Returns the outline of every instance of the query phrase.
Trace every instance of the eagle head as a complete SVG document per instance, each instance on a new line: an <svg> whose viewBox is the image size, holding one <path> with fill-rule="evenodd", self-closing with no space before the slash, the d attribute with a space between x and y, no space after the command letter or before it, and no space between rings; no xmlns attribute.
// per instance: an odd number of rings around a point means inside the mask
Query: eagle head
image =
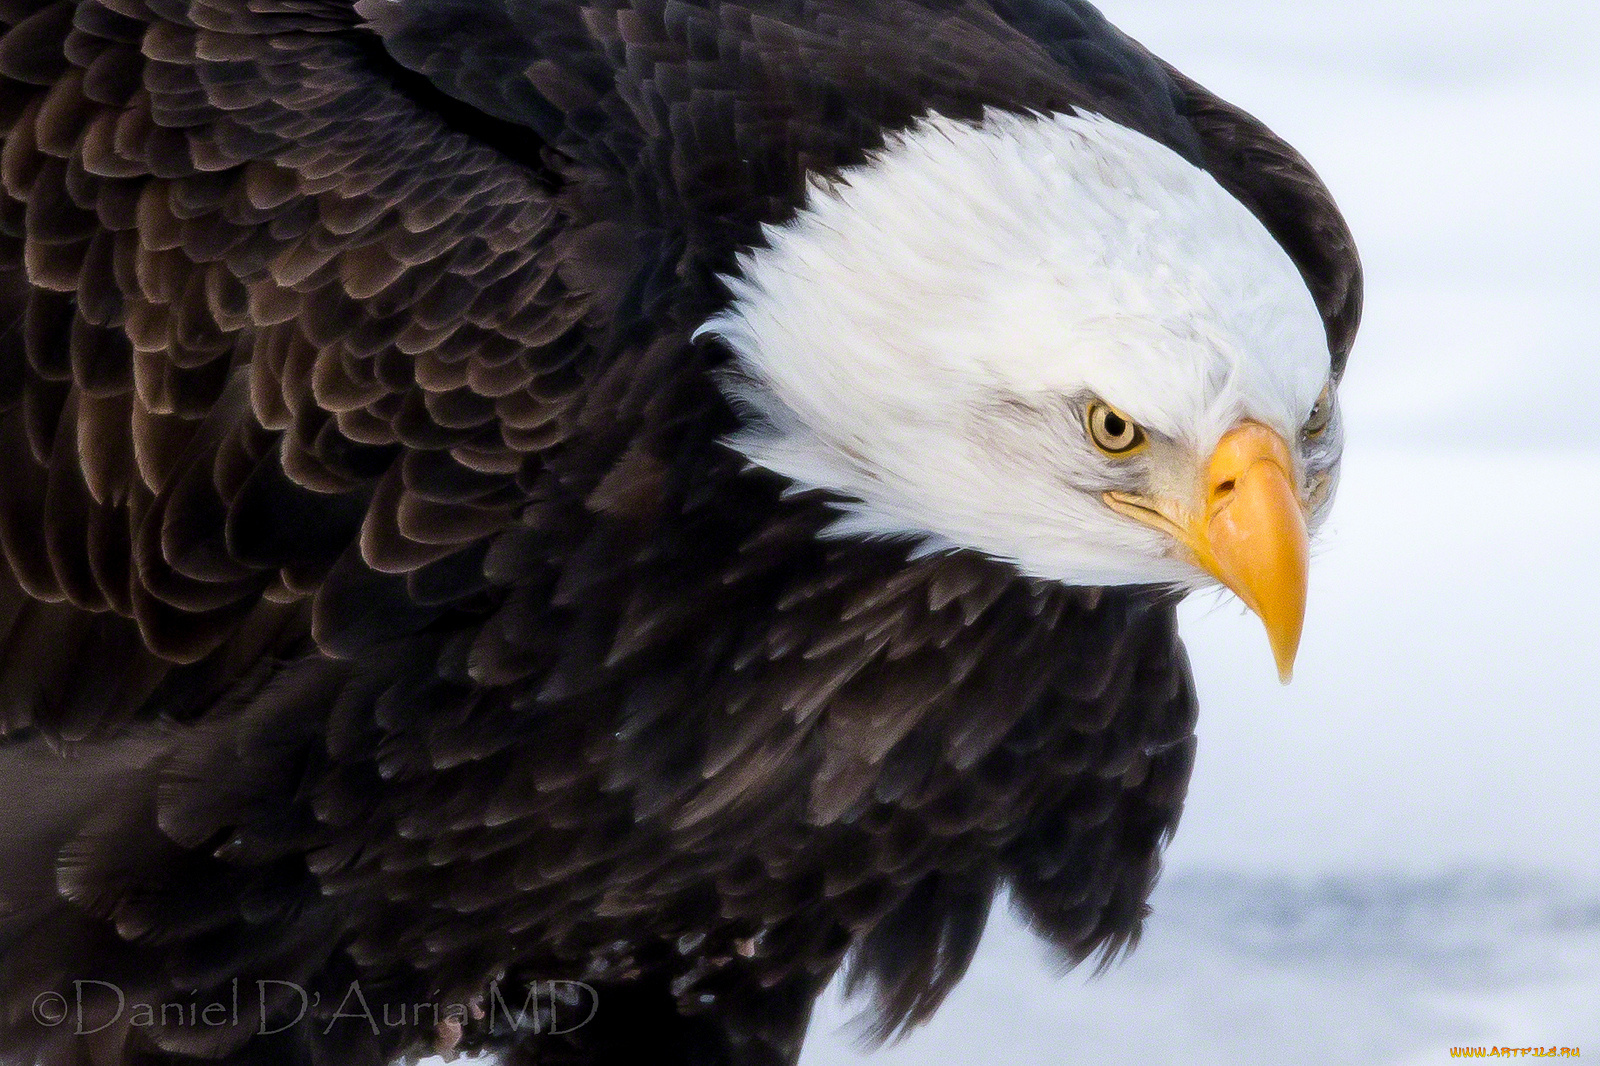
<svg viewBox="0 0 1600 1066"><path fill-rule="evenodd" d="M1324 322L1295 264L1257 218L1206 171L1141 133L1095 115L990 113L978 124L931 116L893 138L864 164L812 182L803 209L738 258L728 306L704 325L735 353L723 385L746 419L730 443L753 463L789 479L796 490L827 490L840 510L828 536L913 538L917 554L966 548L1006 562L1032 577L1084 585L1227 586L1263 619L1284 681L1293 666L1305 610L1309 538L1326 516L1337 478L1342 436Z"/></svg>

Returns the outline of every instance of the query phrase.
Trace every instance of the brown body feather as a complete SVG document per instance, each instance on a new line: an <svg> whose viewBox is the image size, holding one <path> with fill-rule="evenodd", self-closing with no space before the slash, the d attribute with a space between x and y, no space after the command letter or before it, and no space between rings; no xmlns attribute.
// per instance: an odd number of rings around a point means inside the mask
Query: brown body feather
<svg viewBox="0 0 1600 1066"><path fill-rule="evenodd" d="M1209 166L1283 241L1321 303L1338 362L1359 311L1359 270L1339 216L1302 160L1243 115L1156 63L1077 2L8 0L0 6L0 1057L6 1062L378 1063L443 1040L446 1031L416 1020L375 1032L331 1017L352 980L372 1002L471 1002L501 981L584 980L599 991L600 1013L564 1036L467 1021L462 1047L499 1047L521 1062L792 1063L814 998L853 946L857 978L876 991L880 1033L928 1016L971 958L992 898L1005 885L1040 932L1073 960L1136 938L1160 849L1176 822L1194 752L1194 703L1169 600L1142 590L1079 590L1021 580L1006 565L964 555L908 562L904 545L820 543L829 506L817 497L790 498L716 442L737 424L710 375L725 354L689 335L724 299L716 274L799 203L807 174L859 162L889 132L930 111L1093 108ZM217 1027L139 1026L120 1015L95 1035L39 1023L29 1009L41 992L73 996L75 979L114 982L131 1003L225 999L232 982L292 982L321 994L303 1023L260 1036L259 1017ZM293 997L267 1003L268 1029L293 1016Z"/></svg>

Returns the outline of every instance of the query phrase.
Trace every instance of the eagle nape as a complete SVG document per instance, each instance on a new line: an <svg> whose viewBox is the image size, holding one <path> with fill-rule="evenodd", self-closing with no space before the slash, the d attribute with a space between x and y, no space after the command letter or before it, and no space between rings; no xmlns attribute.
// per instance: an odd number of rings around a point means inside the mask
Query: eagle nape
<svg viewBox="0 0 1600 1066"><path fill-rule="evenodd" d="M841 972L866 1001L871 1035L889 1039L928 1019L964 972L1000 893L1066 961L1112 960L1135 943L1195 758L1196 697L1173 612L1184 591L1222 583L1261 616L1285 678L1300 642L1311 539L1327 519L1344 444L1337 390L1360 314L1361 267L1338 208L1307 162L1258 122L1165 65L1077 0L4 0L0 29L0 800L0 1064L383 1066L415 1055L486 1051L512 1063L794 1066L816 996Z"/></svg>

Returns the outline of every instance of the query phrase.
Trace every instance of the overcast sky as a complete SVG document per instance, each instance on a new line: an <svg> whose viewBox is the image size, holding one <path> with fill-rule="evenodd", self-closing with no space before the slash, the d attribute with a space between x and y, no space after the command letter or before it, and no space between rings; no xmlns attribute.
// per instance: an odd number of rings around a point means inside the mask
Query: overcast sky
<svg viewBox="0 0 1600 1066"><path fill-rule="evenodd" d="M1298 681L1287 690L1274 686L1253 620L1217 596L1188 603L1186 631L1202 688L1201 749L1189 814L1170 855L1173 864L1249 863L1259 868L1427 867L1464 859L1581 870L1600 879L1600 638L1600 128L1600 4L1579 0L1527 5L1491 0L1109 0L1106 15L1199 81L1263 118L1305 153L1330 185L1354 228L1367 270L1367 312L1343 391L1350 444L1338 506L1314 564L1312 597Z"/></svg>
<svg viewBox="0 0 1600 1066"><path fill-rule="evenodd" d="M1350 443L1338 507L1315 560L1308 622L1295 684L1279 688L1259 623L1222 597L1194 598L1183 613L1202 698L1199 755L1187 808L1146 940L1132 963L1087 989L1079 976L1055 984L1022 929L997 912L971 981L932 1028L876 1060L881 1063L1230 1062L1420 1063L1447 1060L1447 1043L1474 1039L1600 1045L1600 917L1531 928L1500 918L1514 908L1480 892L1482 920L1438 915L1394 925L1381 962L1302 951L1268 964L1235 943L1248 905L1224 919L1184 877L1206 869L1242 878L1246 895L1279 876L1348 878L1334 894L1389 891L1369 874L1409 873L1408 899L1436 896L1429 878L1457 868L1547 871L1583 899L1600 891L1600 416L1600 3L1588 0L1104 0L1106 16L1189 75L1265 120L1311 159L1346 211L1367 265L1367 313L1343 392ZM1473 958L1521 959L1498 983L1468 988L1408 938L1465 923ZM815 1027L806 1066L856 1063L832 1010ZM1525 906L1569 915L1570 907L1547 901ZM1263 928L1251 952L1278 934Z"/></svg>

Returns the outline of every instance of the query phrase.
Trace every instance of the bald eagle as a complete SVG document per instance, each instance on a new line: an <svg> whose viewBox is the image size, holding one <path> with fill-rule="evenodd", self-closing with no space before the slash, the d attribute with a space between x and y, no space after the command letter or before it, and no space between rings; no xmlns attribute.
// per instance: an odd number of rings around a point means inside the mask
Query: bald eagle
<svg viewBox="0 0 1600 1066"><path fill-rule="evenodd" d="M1307 163L1260 124L1165 65L1077 0L7 0L0 4L0 791L0 1062L372 1066L428 1051L493 1051L510 1063L792 1065L816 995L842 967L885 1038L927 1018L966 968L999 891L1066 960L1111 959L1134 943L1194 762L1195 700L1172 612L1185 591L1220 582L1260 615L1286 677L1304 616L1308 541L1329 509L1343 442L1336 389L1359 317L1360 269L1345 223Z"/></svg>

